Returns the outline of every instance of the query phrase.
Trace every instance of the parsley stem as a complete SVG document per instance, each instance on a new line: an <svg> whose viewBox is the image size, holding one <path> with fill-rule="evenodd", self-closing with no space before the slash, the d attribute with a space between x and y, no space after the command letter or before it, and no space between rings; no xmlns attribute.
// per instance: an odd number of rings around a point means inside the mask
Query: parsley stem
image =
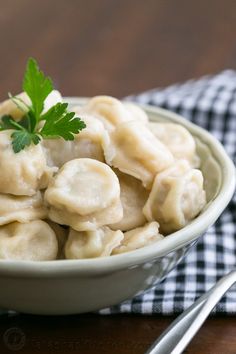
<svg viewBox="0 0 236 354"><path fill-rule="evenodd" d="M28 128L29 131L32 132L31 121L31 120L28 114L25 116L27 116Z"/></svg>

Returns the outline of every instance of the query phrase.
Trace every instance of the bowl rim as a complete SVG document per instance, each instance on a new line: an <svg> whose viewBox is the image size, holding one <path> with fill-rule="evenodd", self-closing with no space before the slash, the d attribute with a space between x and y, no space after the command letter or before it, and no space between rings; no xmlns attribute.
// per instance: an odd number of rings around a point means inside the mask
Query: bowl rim
<svg viewBox="0 0 236 354"><path fill-rule="evenodd" d="M169 235L155 244L136 250L110 257L105 257L89 259L64 260L44 261L40 262L30 261L22 261L0 260L0 275L6 276L39 277L58 277L72 275L93 275L101 273L108 273L129 267L133 267L144 262L150 262L157 258L162 257L173 251L178 249L192 242L201 236L206 229L213 224L226 207L233 195L235 189L236 179L235 166L227 154L222 145L215 137L202 128L175 113L168 110L153 106L141 104L129 101L140 106L148 113L159 116L180 124L189 130L209 147L210 151L221 168L222 178L221 185L217 195L209 204L205 211L184 228ZM79 105L85 103L88 98L70 97L65 97L66 102L72 105Z"/></svg>

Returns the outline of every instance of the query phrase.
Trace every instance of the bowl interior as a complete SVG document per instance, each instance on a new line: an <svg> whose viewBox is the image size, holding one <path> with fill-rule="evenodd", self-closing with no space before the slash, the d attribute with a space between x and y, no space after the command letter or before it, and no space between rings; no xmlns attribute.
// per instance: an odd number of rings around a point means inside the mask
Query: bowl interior
<svg viewBox="0 0 236 354"><path fill-rule="evenodd" d="M207 204L201 214L184 228L166 237L155 245L147 246L140 249L123 254L107 257L93 259L71 260L63 260L39 262L35 262L23 261L19 262L9 261L0 261L0 273L13 274L17 274L21 272L29 276L34 275L51 277L51 275L60 276L64 273L78 273L86 275L89 273L94 274L99 274L109 269L110 272L119 269L124 269L135 264L140 264L158 257L162 257L173 251L181 248L195 240L211 225L215 222L230 200L233 194L235 187L235 168L232 162L227 155L222 146L214 137L205 130L195 125L178 115L169 111L155 107L141 105L148 115L151 121L162 122L169 122L181 124L190 131L196 141L198 154L201 160L201 169L203 173L205 181L205 188L207 196ZM86 98L76 98L70 97L64 99L72 106L84 104L87 100Z"/></svg>

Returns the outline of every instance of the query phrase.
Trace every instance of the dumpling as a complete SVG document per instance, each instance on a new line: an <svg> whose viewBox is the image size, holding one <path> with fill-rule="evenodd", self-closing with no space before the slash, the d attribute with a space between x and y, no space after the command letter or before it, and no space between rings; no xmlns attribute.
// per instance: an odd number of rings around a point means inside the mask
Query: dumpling
<svg viewBox="0 0 236 354"><path fill-rule="evenodd" d="M134 120L142 121L144 123L148 123L148 117L146 113L140 107L135 104L128 102L123 102L113 97L103 95L105 96L96 96L89 100L85 106L75 108L79 114L87 113L92 115L101 121L106 129L110 132L114 130L117 126L123 122L126 122Z"/></svg>
<svg viewBox="0 0 236 354"><path fill-rule="evenodd" d="M155 179L148 199L143 209L144 214L149 221L156 220L160 225L161 231L166 234L173 232L182 228L190 221L197 216L206 204L206 195L203 186L203 177L201 171L196 169L192 169L186 160L179 160L170 168L157 175Z"/></svg>
<svg viewBox="0 0 236 354"><path fill-rule="evenodd" d="M63 227L54 222L50 220L46 220L46 221L53 230L55 233L57 239L58 245L58 252L57 259L65 259L65 245L68 238L68 234L69 232L68 228Z"/></svg>
<svg viewBox="0 0 236 354"><path fill-rule="evenodd" d="M120 231L113 231L107 227L103 227L93 231L88 231L80 232L70 229L69 236L68 240L65 247L65 254L67 259L76 259L89 258L110 256L114 248L118 247L124 237L123 233Z"/></svg>
<svg viewBox="0 0 236 354"><path fill-rule="evenodd" d="M199 166L199 159L196 153L196 144L193 136L189 133L187 129L182 126L178 124L170 123L165 123L149 122L149 126L154 135L165 145L166 145L176 159L184 159L188 160L190 164L194 167Z"/></svg>
<svg viewBox="0 0 236 354"><path fill-rule="evenodd" d="M85 159L75 159L64 164L57 174L51 181L51 183L45 193L45 200L51 205L60 209L61 208L65 207L68 212L77 212L81 215L86 215L108 207L120 197L120 190L118 178L109 166L96 160L83 158Z"/></svg>
<svg viewBox="0 0 236 354"><path fill-rule="evenodd" d="M73 159L78 158L90 158L98 160L104 162L104 157L103 146L108 144L109 138L107 131L104 128L102 123L94 117L86 115L80 116L87 126L80 133L76 135L74 141L66 141L62 138L56 139L46 139L43 141L43 145L46 151L47 161L50 166L54 166L61 167L65 163Z"/></svg>
<svg viewBox="0 0 236 354"><path fill-rule="evenodd" d="M12 130L0 131L0 193L6 193L16 195L21 195L32 196L40 189L46 188L46 187L53 172L53 170L47 166L46 159L41 144L35 145L32 144L24 149L17 153L13 152L11 138Z"/></svg>
<svg viewBox="0 0 236 354"><path fill-rule="evenodd" d="M42 194L38 192L33 196L17 196L6 194L0 194L0 225L4 225L16 221L24 223L34 220L40 219L44 219L47 214L46 209L43 204Z"/></svg>
<svg viewBox="0 0 236 354"><path fill-rule="evenodd" d="M122 219L123 211L120 199L120 188L118 178L109 166L99 161L84 158L72 160L63 165L56 176L52 179L50 184L45 193L45 199L49 206L49 218L58 223L68 225L78 231L93 230L100 226L117 222Z"/></svg>
<svg viewBox="0 0 236 354"><path fill-rule="evenodd" d="M169 167L173 163L174 159L171 153L149 130L144 123L137 121L130 121L119 125L110 135L111 140L109 145L105 149L105 157L108 164L117 168L121 171L130 175L142 181L145 188L150 188L156 174Z"/></svg>
<svg viewBox="0 0 236 354"><path fill-rule="evenodd" d="M152 223L148 223L142 227L137 228L126 232L124 234L124 238L120 246L119 246L113 250L112 254L118 254L138 249L143 247L154 243L163 239L164 237L159 232L159 224L156 222L150 222Z"/></svg>
<svg viewBox="0 0 236 354"><path fill-rule="evenodd" d="M10 115L17 121L19 121L24 115L24 110L22 110L14 103L12 99L7 99L0 104L0 117L4 115ZM44 104L44 112L45 112L58 102L62 102L62 97L59 91L53 90L48 96L45 101ZM25 92L23 92L15 96L18 98L22 101L28 106L31 105L31 101L28 96ZM24 104L18 101L18 105L22 106L22 108L26 108Z"/></svg>
<svg viewBox="0 0 236 354"><path fill-rule="evenodd" d="M116 170L115 172L117 175L120 183L121 195L121 201L123 209L123 218L117 223L110 225L113 230L119 230L126 231L131 229L136 228L145 224L146 220L142 210L145 203L146 203L148 196L148 192L142 185L140 181L133 177L123 173Z"/></svg>
<svg viewBox="0 0 236 354"><path fill-rule="evenodd" d="M87 104L80 109L80 111L83 115L83 112L93 115L103 123L105 128L109 131L111 131L119 124L123 122L131 120L131 115L129 111L125 107L123 103L117 99L109 96L96 96L89 100Z"/></svg>
<svg viewBox="0 0 236 354"><path fill-rule="evenodd" d="M0 227L0 259L14 260L37 261L43 261L52 260L56 259L58 251L58 245L55 233L52 229L46 222L39 220L35 221L32 221L28 223L20 223L16 222Z"/></svg>

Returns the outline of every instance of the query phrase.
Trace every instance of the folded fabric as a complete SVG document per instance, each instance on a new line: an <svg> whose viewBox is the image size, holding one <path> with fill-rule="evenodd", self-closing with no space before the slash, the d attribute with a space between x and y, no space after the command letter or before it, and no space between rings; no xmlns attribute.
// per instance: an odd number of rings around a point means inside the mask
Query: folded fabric
<svg viewBox="0 0 236 354"><path fill-rule="evenodd" d="M130 313L145 314L154 314L158 313L167 314L179 313L187 308L200 296L210 288L224 275L236 267L236 196L234 196L228 207L217 221L199 240L179 265L169 274L167 278L154 288L130 300L118 305L99 311L100 314ZM156 89L128 98L140 103L153 105L168 109L178 113L212 133L224 146L228 154L235 163L236 159L236 71L226 70L215 76L207 76L195 81L191 80L183 84L178 84L162 89ZM233 286L218 304L214 311L219 313L236 314L236 286Z"/></svg>

